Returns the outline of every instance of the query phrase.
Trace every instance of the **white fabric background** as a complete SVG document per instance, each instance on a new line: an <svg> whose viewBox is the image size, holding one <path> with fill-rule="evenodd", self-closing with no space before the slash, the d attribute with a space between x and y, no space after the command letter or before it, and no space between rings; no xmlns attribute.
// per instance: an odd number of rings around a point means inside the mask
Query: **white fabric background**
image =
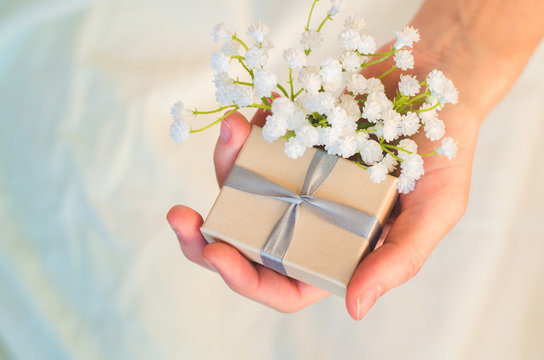
<svg viewBox="0 0 544 360"><path fill-rule="evenodd" d="M282 50L296 43L311 1L107 1L3 1L0 8L0 359L312 359L544 359L544 278L543 191L544 163L540 149L544 135L544 46L540 46L517 84L483 124L476 156L470 202L465 217L440 245L414 280L384 296L363 321L356 323L347 316L342 298L331 297L296 314L283 315L232 293L215 274L195 266L184 258L164 217L171 204L185 203L206 214L218 192L211 159L218 128L194 137L181 146L168 139L169 105L181 98L188 105L206 109L214 105L208 57L216 46L208 35L213 25L222 20L241 35L252 20L263 19L272 29L274 67L280 71ZM350 7L369 19L370 30L382 43L413 16L420 2L350 0ZM332 39L342 21L337 21L326 29ZM317 14L323 14L329 2L323 1Z"/></svg>

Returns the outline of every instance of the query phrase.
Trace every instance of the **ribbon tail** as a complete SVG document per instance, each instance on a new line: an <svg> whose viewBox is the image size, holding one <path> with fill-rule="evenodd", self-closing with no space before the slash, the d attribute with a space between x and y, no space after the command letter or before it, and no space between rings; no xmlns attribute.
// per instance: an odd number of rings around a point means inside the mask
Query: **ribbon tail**
<svg viewBox="0 0 544 360"><path fill-rule="evenodd" d="M283 265L283 259L293 237L296 220L298 215L299 207L297 203L292 203L285 212L281 218L277 222L260 252L260 255L263 265L278 272L286 275L286 271Z"/></svg>
<svg viewBox="0 0 544 360"><path fill-rule="evenodd" d="M325 199L311 196L302 196L304 203L309 204L308 208L322 218L331 223L339 227L349 231L368 240L371 250L373 250L382 233L382 227L379 221L375 216L350 206Z"/></svg>

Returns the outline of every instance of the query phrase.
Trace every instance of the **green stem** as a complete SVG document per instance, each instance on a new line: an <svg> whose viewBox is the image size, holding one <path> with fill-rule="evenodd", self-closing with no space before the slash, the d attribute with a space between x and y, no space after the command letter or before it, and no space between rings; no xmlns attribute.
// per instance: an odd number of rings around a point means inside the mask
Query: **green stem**
<svg viewBox="0 0 544 360"><path fill-rule="evenodd" d="M214 110L206 111L198 111L196 108L193 112L194 116L195 115L211 114L219 112L225 109L234 107L237 105L227 105Z"/></svg>
<svg viewBox="0 0 544 360"><path fill-rule="evenodd" d="M283 86L278 83L276 86L284 95L285 97L289 97L289 96L287 92L284 88Z"/></svg>
<svg viewBox="0 0 544 360"><path fill-rule="evenodd" d="M367 63L363 63L361 67L363 68L363 69L375 64L376 64L385 60L389 58L393 53L392 51L388 53L389 54L377 60Z"/></svg>
<svg viewBox="0 0 544 360"><path fill-rule="evenodd" d="M266 97L265 98L263 95L262 100L265 105L270 107L271 105L268 101Z"/></svg>
<svg viewBox="0 0 544 360"><path fill-rule="evenodd" d="M441 105L439 101L434 106L427 108L423 109L419 109L412 111L416 113L417 113L429 111L433 110Z"/></svg>
<svg viewBox="0 0 544 360"><path fill-rule="evenodd" d="M192 129L191 128L190 133L194 133L202 131L207 129L218 123L219 123L225 118L233 113L239 109L236 105L231 105L236 107L232 110L228 112L213 122L209 124L204 127L197 129Z"/></svg>
<svg viewBox="0 0 544 360"><path fill-rule="evenodd" d="M310 30L309 29L310 22L314 8L316 4L319 0L314 0L314 1L311 7L308 18L306 27L305 28L306 31Z"/></svg>
<svg viewBox="0 0 544 360"><path fill-rule="evenodd" d="M290 93L290 97L293 102L294 99L294 94L293 83L292 70L293 69L289 68L289 75Z"/></svg>
<svg viewBox="0 0 544 360"><path fill-rule="evenodd" d="M321 32L320 31L326 22L328 20L332 20L332 17L331 16L327 14L327 15L323 20L319 26L317 30L317 32Z"/></svg>
<svg viewBox="0 0 544 360"><path fill-rule="evenodd" d="M253 83L238 81L239 80L235 80L234 83L236 84L248 86L252 87L254 86Z"/></svg>
<svg viewBox="0 0 544 360"><path fill-rule="evenodd" d="M297 98L298 95L300 95L300 93L305 89L301 88L294 96L293 100Z"/></svg>
<svg viewBox="0 0 544 360"><path fill-rule="evenodd" d="M236 35L235 33L232 37L232 39L236 41L242 45L246 51L249 50L248 46L240 39L236 36Z"/></svg>
<svg viewBox="0 0 544 360"><path fill-rule="evenodd" d="M384 146L390 148L395 149L399 151L406 152L404 153L412 154L412 152L400 147L393 145L388 144L384 144Z"/></svg>
<svg viewBox="0 0 544 360"><path fill-rule="evenodd" d="M232 59L237 59L238 61L244 68L249 74L250 75L252 80L254 79L254 75L253 70L250 70L247 66L244 61L245 59L244 57L237 55L235 56L231 56Z"/></svg>
<svg viewBox="0 0 544 360"><path fill-rule="evenodd" d="M378 75L378 79L380 79L387 75L396 69L398 68L395 66L394 66L391 68L390 69L379 76Z"/></svg>
<svg viewBox="0 0 544 360"><path fill-rule="evenodd" d="M386 148L386 145L380 144L383 150L384 150L399 162L403 162L403 160L390 151Z"/></svg>
<svg viewBox="0 0 544 360"><path fill-rule="evenodd" d="M367 170L367 166L366 168L365 166L361 164L360 160L357 160L356 165L365 170Z"/></svg>
<svg viewBox="0 0 544 360"><path fill-rule="evenodd" d="M259 108L267 110L270 110L271 108L271 106L257 104L253 104L246 107L255 108Z"/></svg>
<svg viewBox="0 0 544 360"><path fill-rule="evenodd" d="M432 156L437 154L437 151L435 151L431 153L419 154L421 157L425 157Z"/></svg>

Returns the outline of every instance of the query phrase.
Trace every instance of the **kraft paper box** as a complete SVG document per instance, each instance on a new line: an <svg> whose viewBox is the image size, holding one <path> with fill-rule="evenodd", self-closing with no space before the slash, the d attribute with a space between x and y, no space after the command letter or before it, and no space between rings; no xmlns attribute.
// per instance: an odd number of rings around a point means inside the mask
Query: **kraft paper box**
<svg viewBox="0 0 544 360"><path fill-rule="evenodd" d="M289 213L291 221L288 227L292 233L287 240L287 245L279 265L286 275L344 297L347 286L354 271L361 260L374 246L379 234L373 234L374 245L364 237L346 229L342 224L347 221L333 221L329 215L321 213L303 201L295 211L289 212L297 201L287 201L271 196L265 196L252 190L245 191L233 186L224 185L201 229L203 235L208 242L221 241L231 244L250 260L263 264L262 248L269 246L269 238L276 228L276 224ZM242 170L241 177L256 176L258 181L252 178L252 183L265 183L265 189L271 182L278 185L288 193L302 194L306 177L313 159L319 155L332 157L320 149L309 148L301 158L289 159L284 152L284 139L269 143L263 139L260 128L254 126L246 142L241 150L225 183L236 182L234 168ZM335 157L336 161L325 179L312 195L320 201L339 203L362 212L364 216L377 220L374 229L379 231L380 225L385 223L397 198L396 178L388 175L385 181L376 184L371 181L368 173L349 160ZM263 256L268 267L267 256ZM280 231L280 238L286 235ZM361 222L356 220L355 227Z"/></svg>

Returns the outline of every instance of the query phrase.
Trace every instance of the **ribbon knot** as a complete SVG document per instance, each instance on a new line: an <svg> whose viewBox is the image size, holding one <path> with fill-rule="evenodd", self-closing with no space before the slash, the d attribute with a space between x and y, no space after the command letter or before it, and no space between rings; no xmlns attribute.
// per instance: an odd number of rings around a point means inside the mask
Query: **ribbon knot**
<svg viewBox="0 0 544 360"><path fill-rule="evenodd" d="M263 265L286 275L283 260L293 236L296 222L301 206L307 208L323 219L368 240L372 249L381 234L382 228L380 222L375 216L350 206L333 201L313 196L326 180L336 164L338 157L330 155L321 150L317 150L308 168L300 195L252 171L237 165L233 166L224 184L232 188L249 193L272 198L290 203L282 216L275 225L261 250L261 258Z"/></svg>

